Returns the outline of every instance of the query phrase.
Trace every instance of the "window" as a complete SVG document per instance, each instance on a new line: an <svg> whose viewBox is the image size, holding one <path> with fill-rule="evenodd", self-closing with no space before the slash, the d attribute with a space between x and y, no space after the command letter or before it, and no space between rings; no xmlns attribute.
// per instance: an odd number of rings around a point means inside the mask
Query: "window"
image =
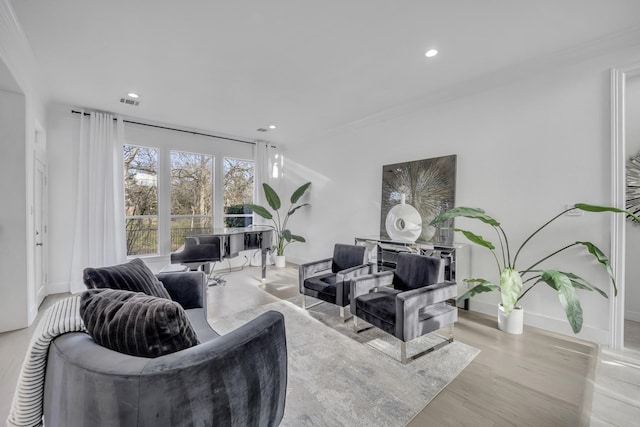
<svg viewBox="0 0 640 427"><path fill-rule="evenodd" d="M252 224L252 210L246 205L253 202L254 176L254 162L252 161L229 158L224 158L223 175L224 173L224 221L225 227L245 227Z"/></svg>
<svg viewBox="0 0 640 427"><path fill-rule="evenodd" d="M158 161L158 151L153 148L129 145L124 145L124 178L126 239L127 255L135 255L154 254L158 253L158 185L157 181Z"/></svg>
<svg viewBox="0 0 640 427"><path fill-rule="evenodd" d="M213 156L202 154L172 151L170 155L171 169L170 195L171 201L171 251L174 251L184 243L184 237L188 235L211 233L213 226Z"/></svg>
<svg viewBox="0 0 640 427"><path fill-rule="evenodd" d="M252 224L252 214L244 205L253 203L254 169L254 146L225 140L148 128L144 126L126 125L127 145L123 146L127 256L161 257L164 263L167 256L181 247L186 236L211 233L215 228L245 226Z"/></svg>

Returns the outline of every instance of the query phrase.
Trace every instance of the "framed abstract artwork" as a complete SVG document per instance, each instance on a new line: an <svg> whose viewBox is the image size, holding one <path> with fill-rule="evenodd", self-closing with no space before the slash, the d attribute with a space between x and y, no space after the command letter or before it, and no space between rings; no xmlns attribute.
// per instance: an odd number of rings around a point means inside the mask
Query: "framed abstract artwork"
<svg viewBox="0 0 640 427"><path fill-rule="evenodd" d="M388 214L397 205L402 204L403 200L417 210L421 218L421 229L417 240L444 244L453 242L453 231L445 229L453 224L441 223L437 228L429 225L436 216L454 206L455 202L456 176L456 155L446 156L394 164L383 165L382 178L382 194L380 232L382 238L392 239L388 232L388 217L392 217L394 213Z"/></svg>

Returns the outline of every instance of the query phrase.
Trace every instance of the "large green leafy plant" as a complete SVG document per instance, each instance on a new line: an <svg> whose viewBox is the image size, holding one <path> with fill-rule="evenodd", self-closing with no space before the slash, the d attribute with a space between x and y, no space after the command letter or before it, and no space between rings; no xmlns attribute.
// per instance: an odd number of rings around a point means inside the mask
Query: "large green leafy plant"
<svg viewBox="0 0 640 427"><path fill-rule="evenodd" d="M290 243L297 242L305 242L304 237L292 234L287 225L290 216L294 214L298 209L310 205L307 203L296 204L305 193L311 185L310 181L295 190L291 196L290 200L291 204L284 215L280 211L282 205L280 198L274 189L266 183L263 183L263 188L266 200L273 211L273 214L267 209L259 205L251 204L249 205L254 212L260 216L273 222L271 226L275 231L277 240L276 249L276 254L280 256L284 255L284 250Z"/></svg>
<svg viewBox="0 0 640 427"><path fill-rule="evenodd" d="M465 281L476 285L460 297L461 301L481 293L496 291L500 293L505 315L509 315L525 295L539 283L545 283L556 291L574 333L578 333L582 329L583 319L582 308L576 290L595 291L607 299L607 294L601 289L573 273L547 269L537 269L539 265L550 258L572 247L582 247L598 261L608 273L616 296L618 291L609 261L602 251L591 242L577 241L555 250L524 269L517 269L516 263L523 248L543 229L566 213L575 209L590 212L602 212L625 213L640 223L640 218L626 211L611 207L591 205L580 203L558 214L533 232L520 246L512 257L507 236L499 222L485 213L482 209L463 207L454 208L436 217L430 224L434 225L456 217L464 217L478 220L492 227L496 231L501 253L496 253L496 246L490 241L470 231L453 227L454 231L462 233L468 240L491 251L495 259L500 279L498 284L479 278L466 279Z"/></svg>

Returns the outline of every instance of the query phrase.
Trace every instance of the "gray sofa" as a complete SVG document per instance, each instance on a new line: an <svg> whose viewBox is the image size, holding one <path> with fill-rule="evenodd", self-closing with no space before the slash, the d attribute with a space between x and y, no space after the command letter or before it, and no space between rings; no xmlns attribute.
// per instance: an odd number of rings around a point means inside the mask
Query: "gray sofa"
<svg viewBox="0 0 640 427"><path fill-rule="evenodd" d="M58 337L52 342L48 356L44 389L44 420L47 427L124 426L172 427L185 426L277 426L283 417L287 379L287 354L283 314L273 311L267 312L222 337L210 327L206 318L206 282L203 272L163 273L158 276L172 298L183 306L201 343L193 347L155 358L142 358L116 352L96 344L87 333L69 333Z"/></svg>

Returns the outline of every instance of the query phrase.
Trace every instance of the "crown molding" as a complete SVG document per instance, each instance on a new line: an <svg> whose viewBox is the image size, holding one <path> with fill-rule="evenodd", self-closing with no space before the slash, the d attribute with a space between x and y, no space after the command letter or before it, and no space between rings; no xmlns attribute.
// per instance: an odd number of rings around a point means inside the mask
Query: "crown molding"
<svg viewBox="0 0 640 427"><path fill-rule="evenodd" d="M345 123L312 136L308 139L313 140L348 131L364 126L376 124L459 99L484 92L501 86L505 86L549 71L568 67L626 49L640 46L640 24L569 48L557 50L548 54L530 58L526 60L490 73L449 86L425 93L408 101L379 111L352 121Z"/></svg>
<svg viewBox="0 0 640 427"><path fill-rule="evenodd" d="M42 89L44 88L35 56L22 27L9 1L10 0L0 0L0 58L5 64L19 86L25 94L29 94L38 98L43 97L48 94Z"/></svg>

